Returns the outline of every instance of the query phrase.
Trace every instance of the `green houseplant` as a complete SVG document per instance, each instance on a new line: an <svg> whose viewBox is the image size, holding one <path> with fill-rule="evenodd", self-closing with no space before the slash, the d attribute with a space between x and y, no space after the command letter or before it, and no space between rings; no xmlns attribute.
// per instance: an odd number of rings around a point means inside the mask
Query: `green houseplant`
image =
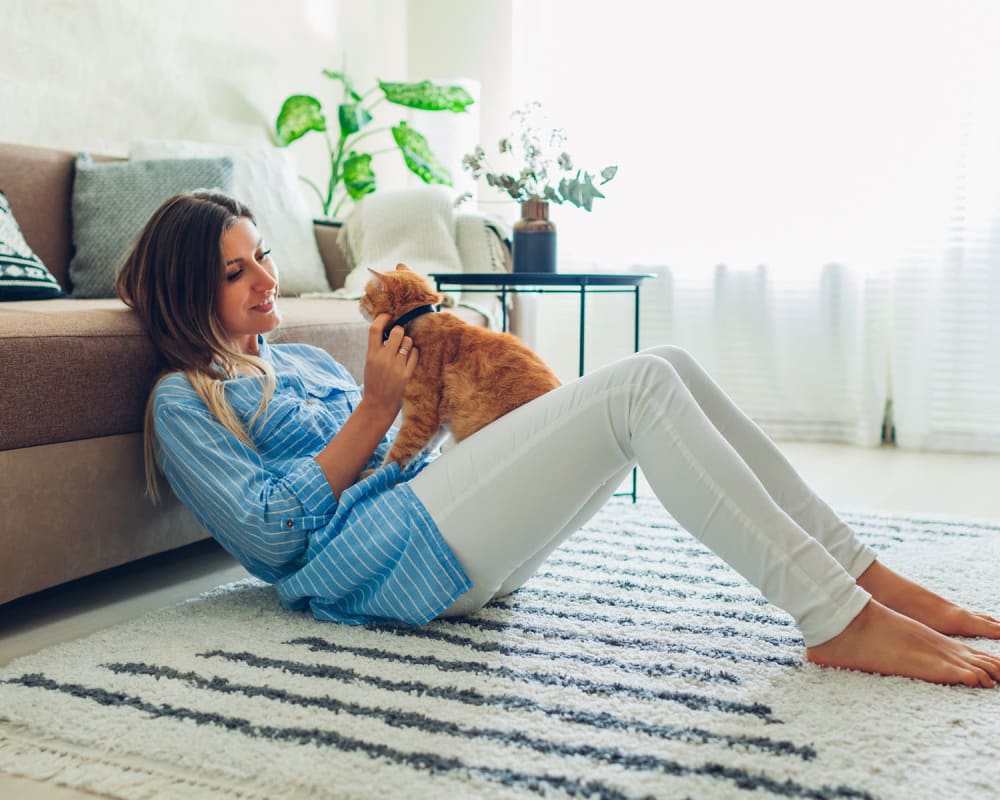
<svg viewBox="0 0 1000 800"><path fill-rule="evenodd" d="M612 180L617 172L617 166L607 166L596 174L577 168L568 152L563 149L567 139L565 129L546 128L539 101L534 101L512 112L511 117L515 124L514 131L499 140L498 149L502 161L506 162L507 171L493 167L481 145L463 158L463 167L476 178L484 177L488 185L504 192L518 203L539 202L559 205L566 202L590 212L594 200L606 196L597 188ZM602 181L595 186L594 180L599 177Z"/></svg>
<svg viewBox="0 0 1000 800"><path fill-rule="evenodd" d="M325 216L334 217L348 199L355 200L376 190L376 176L372 166L373 157L385 152L399 151L408 169L427 183L452 185L451 174L432 152L424 136L402 121L388 127L368 127L373 120L372 110L383 101L409 108L430 111L463 112L475 101L463 87L452 85L437 85L429 81L410 83L394 83L382 81L362 95L358 93L345 73L323 70L325 76L341 84L342 96L337 108L337 139L332 138L321 102L310 95L293 95L286 98L276 119L275 128L279 144L286 146L310 132L322 133L325 137L330 161L330 173L325 192L313 181L302 179L317 193ZM358 148L359 142L390 132L396 146L370 152Z"/></svg>

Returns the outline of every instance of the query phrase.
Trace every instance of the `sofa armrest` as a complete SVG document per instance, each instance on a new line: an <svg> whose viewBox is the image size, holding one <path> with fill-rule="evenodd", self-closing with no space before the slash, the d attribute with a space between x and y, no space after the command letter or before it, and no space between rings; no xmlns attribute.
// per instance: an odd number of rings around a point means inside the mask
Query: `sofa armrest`
<svg viewBox="0 0 1000 800"><path fill-rule="evenodd" d="M331 289L342 288L350 269L337 241L342 225L341 223L324 220L314 220L314 232L321 258L324 264Z"/></svg>

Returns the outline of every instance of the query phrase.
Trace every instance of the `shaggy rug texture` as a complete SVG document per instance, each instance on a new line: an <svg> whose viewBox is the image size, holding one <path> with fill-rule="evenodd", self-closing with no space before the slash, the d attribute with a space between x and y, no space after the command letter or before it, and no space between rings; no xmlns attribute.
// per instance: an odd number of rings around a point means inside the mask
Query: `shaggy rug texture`
<svg viewBox="0 0 1000 800"><path fill-rule="evenodd" d="M272 589L252 580L228 585L188 602L14 662L0 672L0 770L122 798L621 798L1000 798L1000 690L972 690L814 667L804 661L802 640L787 618L676 524L651 498L635 504L614 500L583 530L569 540L524 588L469 619L438 621L419 630L388 625L353 627L326 624L281 608ZM1000 529L989 525L847 513L845 517L888 565L978 609L999 610ZM1000 652L1000 642L980 642L990 652Z"/></svg>

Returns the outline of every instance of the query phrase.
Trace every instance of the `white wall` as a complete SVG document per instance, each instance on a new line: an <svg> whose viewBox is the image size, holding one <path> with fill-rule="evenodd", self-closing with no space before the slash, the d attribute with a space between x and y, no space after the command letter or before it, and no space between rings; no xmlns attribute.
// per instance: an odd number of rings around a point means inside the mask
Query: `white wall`
<svg viewBox="0 0 1000 800"><path fill-rule="evenodd" d="M512 109L512 47L513 13L511 0L409 0L408 37L408 71L411 79L462 78L477 81L480 95L476 110L478 121L478 140L472 143L495 144L510 128L510 113ZM512 202L502 206L487 205L486 210L511 216L517 212ZM480 181L479 198L492 204L500 198Z"/></svg>
<svg viewBox="0 0 1000 800"><path fill-rule="evenodd" d="M407 0L155 0L0 0L3 34L0 61L0 141L126 156L130 140L146 137L181 138L249 145L270 143L274 120L286 95L297 93L314 94L335 116L336 86L320 74L323 68L349 71L360 89L367 89L376 78L407 79ZM322 181L328 174L322 138L313 134L292 145L303 173Z"/></svg>
<svg viewBox="0 0 1000 800"><path fill-rule="evenodd" d="M479 82L482 94L477 110L481 139L492 143L508 130L511 105L512 0L246 0L0 0L4 44L0 49L0 141L126 156L131 141L140 138L181 138L244 145L271 144L274 120L286 95L301 93L317 96L330 117L335 117L340 87L320 74L323 68L349 72L359 92L374 87L376 79L468 78ZM323 185L329 175L323 137L312 134L291 145L302 174ZM382 187L403 188L410 176L396 157L384 156L374 162ZM376 125L392 124L401 117L399 108L384 103L376 110Z"/></svg>

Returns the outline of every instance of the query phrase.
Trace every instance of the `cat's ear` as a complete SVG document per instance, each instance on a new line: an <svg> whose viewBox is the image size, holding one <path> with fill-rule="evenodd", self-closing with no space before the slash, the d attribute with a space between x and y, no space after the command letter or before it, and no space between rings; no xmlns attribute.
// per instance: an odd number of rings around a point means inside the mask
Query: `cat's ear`
<svg viewBox="0 0 1000 800"><path fill-rule="evenodd" d="M371 268L368 268L369 271L378 281L380 289L384 291L386 286L385 279L385 275Z"/></svg>
<svg viewBox="0 0 1000 800"><path fill-rule="evenodd" d="M408 271L406 272L412 271L406 265L402 263L398 263L396 266L396 271Z"/></svg>

